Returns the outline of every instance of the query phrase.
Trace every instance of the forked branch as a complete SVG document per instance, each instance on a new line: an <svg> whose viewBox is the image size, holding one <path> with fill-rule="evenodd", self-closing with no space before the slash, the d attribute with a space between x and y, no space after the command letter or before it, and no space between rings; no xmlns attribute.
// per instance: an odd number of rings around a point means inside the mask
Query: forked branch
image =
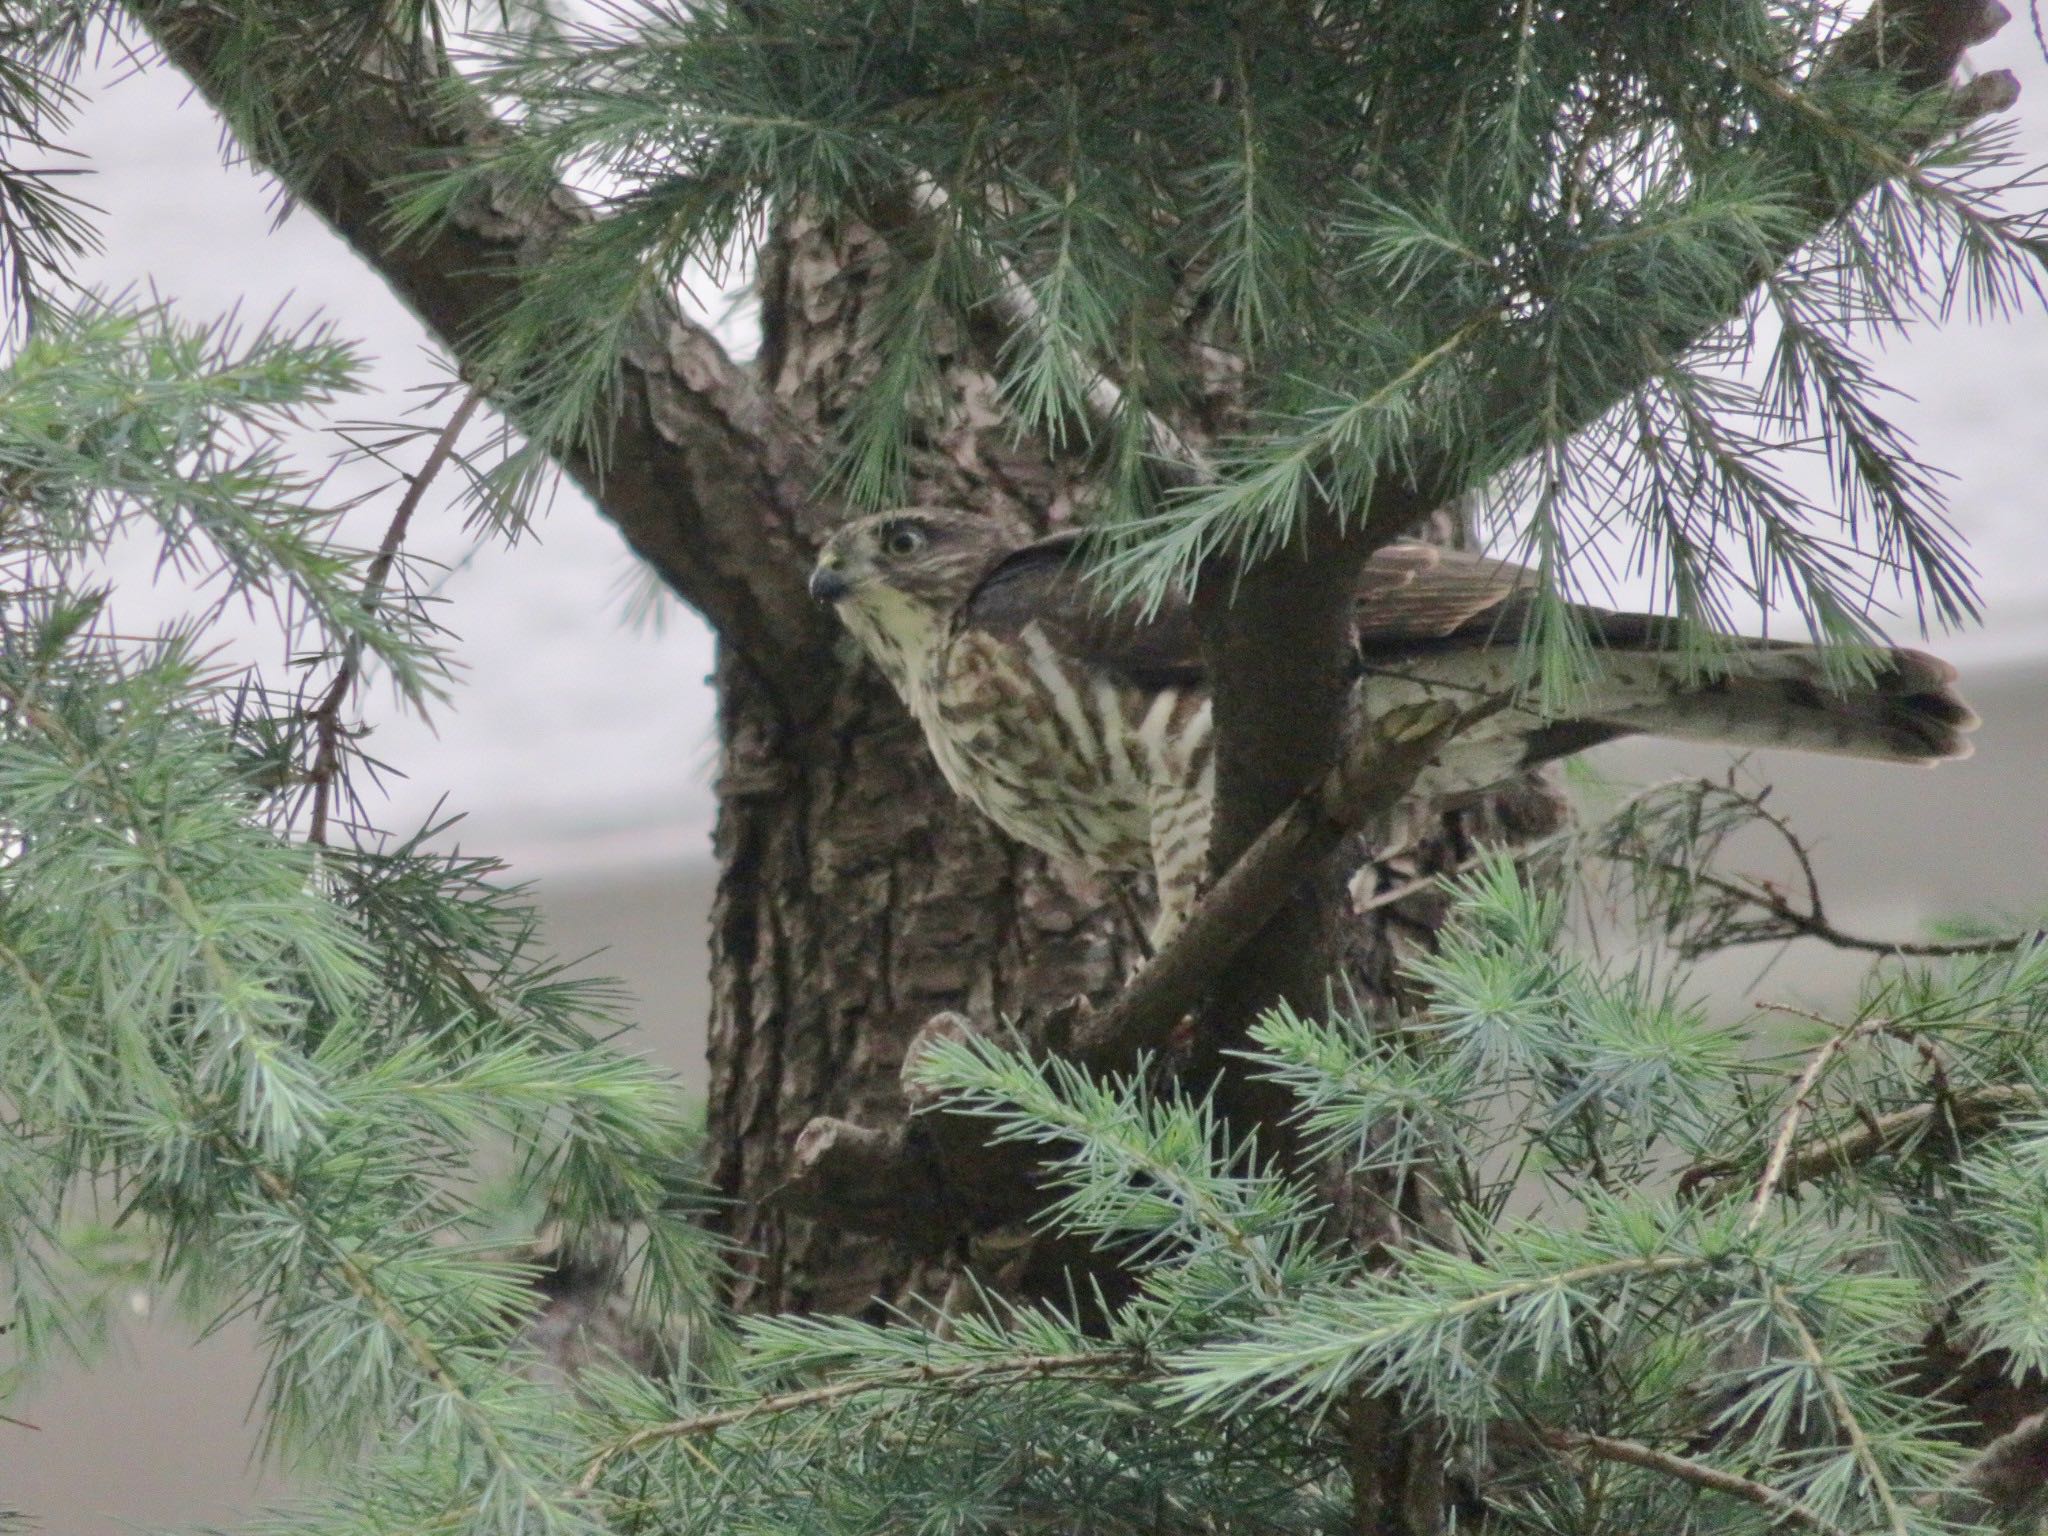
<svg viewBox="0 0 2048 1536"><path fill-rule="evenodd" d="M1861 1121L1854 1129L1794 1143L1780 1164L1771 1187L1777 1191L1789 1191L1816 1180L1846 1174L1884 1155L1896 1154L1921 1143L1928 1134L1942 1129L1959 1137L1989 1129L2008 1117L2044 1108L2044 1098L2030 1086L2007 1084L1978 1087ZM1740 1180L1741 1166L1731 1161L1697 1165L1681 1176L1678 1188L1682 1198L1713 1193Z"/></svg>
<svg viewBox="0 0 2048 1536"><path fill-rule="evenodd" d="M400 198L409 179L491 154L509 131L474 94L465 93L431 41L390 33L341 58L318 10L276 0L220 5L168 0L127 0L124 6L171 63L224 115L255 95L271 103L260 122L235 124L243 148L338 233L424 322L465 373L481 365L491 326L531 275L593 216L565 186L535 188L508 174L495 178L427 232L401 237ZM816 536L832 519L818 504L816 447L749 368L739 365L665 293L649 293L626 330L612 419L596 424L590 446L561 449L558 461L665 581L720 632L792 716L807 716L831 685L831 629L803 590Z"/></svg>

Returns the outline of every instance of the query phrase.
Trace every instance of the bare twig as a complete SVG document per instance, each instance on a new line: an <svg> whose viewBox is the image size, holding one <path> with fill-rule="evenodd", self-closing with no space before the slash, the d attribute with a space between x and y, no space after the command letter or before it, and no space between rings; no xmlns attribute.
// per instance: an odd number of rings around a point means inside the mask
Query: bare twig
<svg viewBox="0 0 2048 1536"><path fill-rule="evenodd" d="M1057 1376L1084 1379L1126 1380L1140 1369L1140 1357L1128 1351L1102 1350L1076 1354L1019 1356L941 1366L920 1366L761 1398L734 1407L645 1427L601 1449L586 1466L576 1486L586 1492L593 1488L607 1466L621 1456L665 1440L687 1440L716 1433L724 1428L876 1393L895 1391L927 1391L956 1394L988 1390Z"/></svg>
<svg viewBox="0 0 2048 1536"><path fill-rule="evenodd" d="M1783 1175L1787 1188L1856 1166L1902 1144L1939 1118L1959 1132L1992 1125L2008 1115L2044 1107L2041 1094L2024 1085L1995 1085L1877 1117L1849 1133L1823 1139L1799 1150L1786 1164Z"/></svg>
<svg viewBox="0 0 2048 1536"><path fill-rule="evenodd" d="M315 735L315 754L309 773L311 796L308 842L325 847L333 793L340 776L345 732L341 718L343 707L360 678L363 644L359 634L347 642L334 676L318 702L304 713ZM380 608L397 555L429 485L453 455L456 442L483 400L474 390L466 394L436 438L420 470L413 474L366 572L361 599L362 617L366 623Z"/></svg>
<svg viewBox="0 0 2048 1536"><path fill-rule="evenodd" d="M1763 921L1740 921L1726 911L1712 915L1710 926L1698 923L1678 938L1682 954L1693 955L1754 944L1787 942L1798 937L1812 937L1839 949L1916 958L1942 958L2009 953L2042 938L2042 930L1982 940L1923 942L1871 938L1842 929L1828 915L1812 851L1788 819L1764 803L1768 791L1752 793L1736 787L1732 777L1727 783L1703 779L1681 785L1699 815L1710 797L1718 810L1733 810L1769 830L1798 867L1806 905L1797 905L1767 880L1721 874L1707 868L1662 857L1626 810L1609 819L1610 833L1598 849L1608 860L1677 882L1683 890L1699 886L1765 915ZM1712 840L1715 845L1728 833L1722 829ZM1666 915L1666 925L1676 928L1675 916Z"/></svg>
<svg viewBox="0 0 2048 1536"><path fill-rule="evenodd" d="M1744 1500L1828 1536L1850 1536L1849 1532L1806 1505L1779 1490L1695 1460L1659 1450L1633 1441L1584 1432L1537 1428L1536 1437L1555 1451L1590 1455L1600 1459L1654 1471L1689 1484Z"/></svg>
<svg viewBox="0 0 2048 1536"><path fill-rule="evenodd" d="M1828 919L1817 901L1811 909L1803 911L1764 886L1702 870L1681 869L1676 866L1659 864L1652 866L1667 874L1683 874L1686 878L1762 910L1795 932L1787 933L1762 928L1720 936L1714 948L1730 948L1752 944L1783 942L1795 937L1812 937L1839 949L1912 958L1948 958L2009 953L2042 939L2043 930L1983 940L1918 942L1874 938L1845 931Z"/></svg>

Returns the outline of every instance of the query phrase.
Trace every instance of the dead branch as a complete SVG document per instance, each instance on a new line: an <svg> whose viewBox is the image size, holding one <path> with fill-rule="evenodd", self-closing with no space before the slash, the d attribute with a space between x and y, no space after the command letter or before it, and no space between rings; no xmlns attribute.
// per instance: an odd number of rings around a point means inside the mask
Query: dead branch
<svg viewBox="0 0 2048 1536"><path fill-rule="evenodd" d="M1879 1157L1912 1146L1930 1129L1940 1125L1959 1137L1992 1127L2008 1116L2043 1107L2044 1100L2033 1088L2019 1085L1991 1085L1868 1119L1850 1131L1820 1138L1799 1146L1786 1158L1778 1174L1778 1188L1785 1192L1818 1179L1845 1174ZM1733 1179L1741 1170L1733 1163L1698 1164L1681 1176L1677 1187L1681 1198L1692 1197Z"/></svg>
<svg viewBox="0 0 2048 1536"><path fill-rule="evenodd" d="M1869 1021L1838 1030L1813 1054L1797 1080L1752 1199L1744 1227L1751 1230L1764 1218L1774 1197L1785 1187L1785 1171L1801 1123L1812 1107L1812 1100L1828 1067L1852 1041L1878 1032L1884 1021Z"/></svg>
<svg viewBox="0 0 2048 1536"><path fill-rule="evenodd" d="M1679 896L1662 901L1661 920L1684 958L1753 944L1784 943L1807 936L1844 950L1916 958L1946 958L2010 953L2042 938L2040 931L1980 940L1929 942L1878 939L1844 930L1828 914L1812 850L1788 820L1765 803L1769 790L1749 792L1735 786L1732 773L1728 782L1699 779L1639 796L1611 819L1596 849L1601 857L1671 885ZM1804 903L1796 902L1769 880L1718 873L1709 867L1721 842L1735 829L1716 826L1700 844L1698 861L1677 862L1635 816L1656 794L1682 790L1696 820L1711 799L1718 810L1746 817L1746 824L1765 827L1797 865ZM1690 898L1701 887L1722 900L1701 905ZM1762 914L1754 920L1737 916L1745 908ZM1649 827L1657 825L1653 808ZM1692 838L1691 824L1682 835Z"/></svg>

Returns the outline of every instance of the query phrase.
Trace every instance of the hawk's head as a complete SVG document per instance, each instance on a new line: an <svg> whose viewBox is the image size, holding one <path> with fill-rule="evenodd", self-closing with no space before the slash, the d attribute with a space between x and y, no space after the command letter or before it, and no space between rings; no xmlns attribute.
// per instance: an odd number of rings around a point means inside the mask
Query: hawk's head
<svg viewBox="0 0 2048 1536"><path fill-rule="evenodd" d="M814 598L832 605L844 623L901 689L910 663L942 638L954 612L996 562L1021 542L994 518L945 508L914 507L863 517L837 530L822 549L808 587Z"/></svg>

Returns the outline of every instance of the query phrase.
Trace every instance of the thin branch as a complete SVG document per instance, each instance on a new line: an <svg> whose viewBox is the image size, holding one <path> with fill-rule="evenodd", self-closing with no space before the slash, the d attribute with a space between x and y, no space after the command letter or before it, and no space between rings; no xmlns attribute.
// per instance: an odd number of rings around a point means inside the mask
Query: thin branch
<svg viewBox="0 0 2048 1536"><path fill-rule="evenodd" d="M1812 937L1839 949L1912 958L1948 958L2009 953L2048 937L2048 928L1983 940L1935 941L1907 941L1879 939L1853 933L1836 926L1819 907L1803 911L1764 885L1659 861L1636 861L1622 856L1624 862L1639 863L1665 874L1677 875L1763 910L1795 932L1787 933L1761 928L1718 935L1711 947L1722 949L1754 944L1784 942L1797 937Z"/></svg>
<svg viewBox="0 0 2048 1536"><path fill-rule="evenodd" d="M1797 1081L1761 1178L1758 1182L1745 1227L1751 1231L1762 1220L1774 1195L1798 1184L1790 1172L1791 1157L1799 1125L1812 1108L1812 1099L1827 1068L1848 1045L1859 1039L1888 1035L1917 1052L1929 1067L1931 1096L1929 1113L1940 1111L1950 1102L1948 1068L1939 1051L1925 1036L1886 1018L1869 1019L1844 1028L1824 1017L1790 1005L1761 1003L1757 1006L1796 1014L1837 1030L1812 1057Z"/></svg>
<svg viewBox="0 0 2048 1536"><path fill-rule="evenodd" d="M1801 1122L1811 1107L1811 1100L1827 1067L1851 1041L1869 1032L1863 1024L1837 1031L1815 1051L1795 1084L1791 1100L1781 1119L1780 1127L1753 1196L1745 1225L1745 1230L1753 1230L1767 1213L1771 1201L1783 1186L1784 1175Z"/></svg>
<svg viewBox="0 0 2048 1536"><path fill-rule="evenodd" d="M1585 1432L1538 1428L1533 1433L1542 1443L1559 1452L1587 1454L1603 1460L1654 1471L1689 1484L1744 1500L1828 1536L1852 1536L1847 1530L1791 1496L1762 1483L1696 1461L1632 1441Z"/></svg>
<svg viewBox="0 0 2048 1536"><path fill-rule="evenodd" d="M1738 922L1732 913L1717 913L1709 927L1698 912L1679 941L1681 953L1689 956L1752 944L1788 942L1797 937L1811 937L1843 950L1918 958L1944 958L2009 953L2041 939L2048 930L1977 940L1915 942L1872 938L1842 929L1828 915L1812 851L1787 818L1764 803L1768 791L1752 793L1736 788L1732 774L1726 783L1703 778L1684 785L1691 813L1697 817L1710 797L1768 828L1798 867L1806 904L1802 909L1766 879L1718 874L1710 869L1657 856L1646 833L1628 815L1645 795L1608 819L1608 833L1596 850L1607 860L1672 880L1685 887L1703 887L1735 902L1758 909L1781 927L1764 922ZM1726 832L1717 832L1711 842L1717 847ZM1665 918L1669 929L1679 927L1672 917Z"/></svg>
<svg viewBox="0 0 2048 1536"><path fill-rule="evenodd" d="M1814 1140L1796 1148L1783 1164L1779 1177L1779 1189L1790 1190L1823 1177L1842 1174L1910 1143L1938 1119L1958 1134L1993 1125L2003 1118L2048 1104L2037 1090L2024 1085L1992 1085L1867 1119L1851 1131ZM1739 1171L1734 1163L1718 1162L1694 1166L1681 1176L1677 1187L1681 1197L1691 1197L1705 1186L1728 1181Z"/></svg>
<svg viewBox="0 0 2048 1536"><path fill-rule="evenodd" d="M347 641L339 666L323 697L305 714L314 729L316 749L309 775L312 787L308 842L325 847L332 795L341 772L344 731L340 717L344 705L360 678L363 646L359 635ZM399 550L429 485L453 455L457 441L483 400L475 391L467 393L436 438L422 467L411 478L366 573L361 599L362 616L366 623L379 609Z"/></svg>
<svg viewBox="0 0 2048 1536"><path fill-rule="evenodd" d="M1791 1333L1803 1359L1820 1380L1824 1394L1853 1454L1881 1503L1894 1536L1909 1536L1905 1516L1867 1435L1848 1400L1836 1371L1829 1365L1819 1343L1795 1308L1774 1283L1767 1287L1772 1311Z"/></svg>
<svg viewBox="0 0 2048 1536"><path fill-rule="evenodd" d="M1789 1159L1782 1174L1786 1189L1855 1167L1907 1141L1939 1118L1957 1132L1992 1125L2009 1115L2043 1107L2044 1099L2038 1091L2025 1085L1996 1085L1872 1118L1853 1131L1814 1142Z"/></svg>
<svg viewBox="0 0 2048 1536"><path fill-rule="evenodd" d="M1056 1376L1128 1381L1139 1369L1140 1357L1128 1351L1102 1350L1076 1354L1019 1356L942 1366L921 1366L762 1398L735 1407L644 1427L601 1449L587 1464L577 1484L579 1491L591 1491L607 1466L621 1456L665 1440L688 1440L760 1418L772 1417L881 1392L927 1390L951 1394L972 1393Z"/></svg>

